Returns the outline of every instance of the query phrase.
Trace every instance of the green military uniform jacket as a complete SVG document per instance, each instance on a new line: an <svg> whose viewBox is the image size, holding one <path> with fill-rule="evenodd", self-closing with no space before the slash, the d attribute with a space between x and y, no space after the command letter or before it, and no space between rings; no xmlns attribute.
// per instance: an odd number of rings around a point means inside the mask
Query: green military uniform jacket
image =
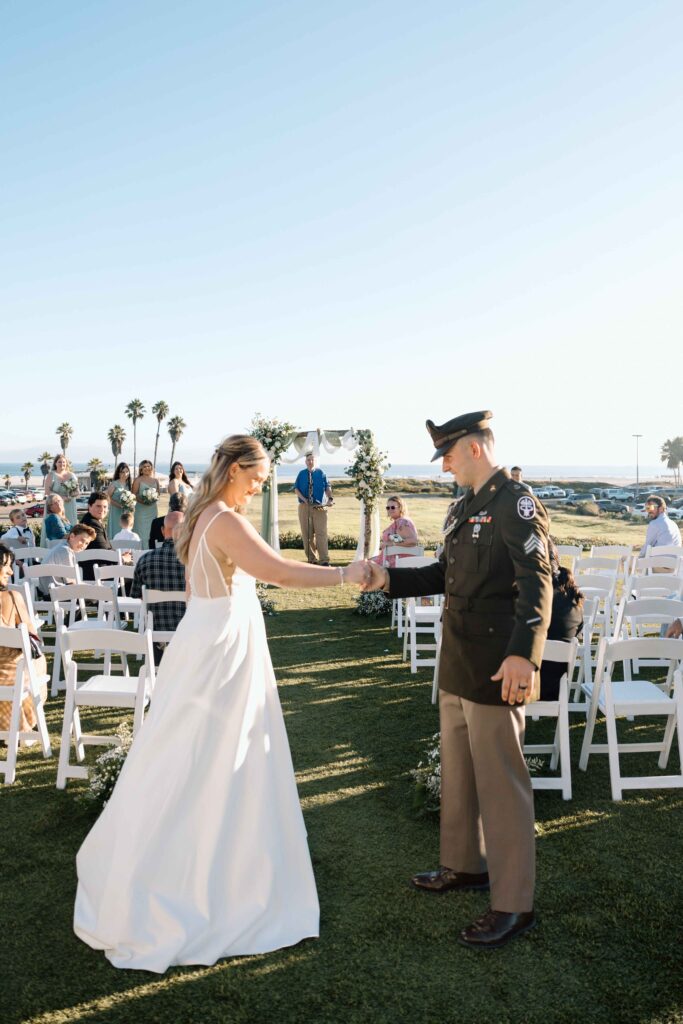
<svg viewBox="0 0 683 1024"><path fill-rule="evenodd" d="M388 569L391 598L445 593L439 679L439 688L476 703L503 706L500 681L490 681L507 655L519 655L540 668L552 605L552 579L548 553L548 519L546 510L527 488L511 480L507 469L497 471L475 496L471 490L452 505L446 522L443 553L433 566L410 569Z"/></svg>

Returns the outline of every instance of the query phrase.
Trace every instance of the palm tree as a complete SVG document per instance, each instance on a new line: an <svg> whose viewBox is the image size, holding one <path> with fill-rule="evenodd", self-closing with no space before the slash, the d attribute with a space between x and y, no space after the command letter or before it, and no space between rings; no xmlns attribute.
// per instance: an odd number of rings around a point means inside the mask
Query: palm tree
<svg viewBox="0 0 683 1024"><path fill-rule="evenodd" d="M116 423L109 431L107 435L115 462L119 461L126 435L124 428Z"/></svg>
<svg viewBox="0 0 683 1024"><path fill-rule="evenodd" d="M92 457L89 461L87 465L90 472L90 478L91 488L94 490L100 484L104 471L104 465L100 459L96 457Z"/></svg>
<svg viewBox="0 0 683 1024"><path fill-rule="evenodd" d="M134 441L133 476L137 476L137 448L136 429L137 421L142 419L146 410L141 400L135 399L130 401L125 410L126 416L133 421Z"/></svg>
<svg viewBox="0 0 683 1024"><path fill-rule="evenodd" d="M31 475L34 465L32 462L27 462L21 467L21 471L24 477L25 481L25 489L28 490L28 486Z"/></svg>
<svg viewBox="0 0 683 1024"><path fill-rule="evenodd" d="M67 449L74 432L72 426L67 422L60 424L56 430L56 434L58 435L60 442L60 446L65 458L66 458Z"/></svg>
<svg viewBox="0 0 683 1024"><path fill-rule="evenodd" d="M683 460L683 437L678 436L667 440L662 446L660 453L660 460L666 463L667 467L673 471L674 477L674 482L677 486L680 481L680 467Z"/></svg>
<svg viewBox="0 0 683 1024"><path fill-rule="evenodd" d="M156 472L156 464L159 438L161 423L169 416L169 405L164 401L160 399L152 408L152 413L156 418L158 423L155 441L153 464L154 468L154 472Z"/></svg>
<svg viewBox="0 0 683 1024"><path fill-rule="evenodd" d="M53 457L50 452L45 451L37 457L40 464L40 468L44 479L45 478L50 468L50 463Z"/></svg>
<svg viewBox="0 0 683 1024"><path fill-rule="evenodd" d="M185 421L179 416L173 416L168 423L168 431L172 441L172 449L170 461L170 466L172 466L174 461L176 445L186 427Z"/></svg>

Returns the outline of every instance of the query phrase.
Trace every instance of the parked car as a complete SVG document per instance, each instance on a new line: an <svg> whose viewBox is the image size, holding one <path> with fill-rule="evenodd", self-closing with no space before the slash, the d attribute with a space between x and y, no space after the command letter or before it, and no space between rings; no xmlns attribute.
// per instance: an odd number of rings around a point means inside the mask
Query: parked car
<svg viewBox="0 0 683 1024"><path fill-rule="evenodd" d="M671 520L680 521L683 517L683 508L667 507L667 514Z"/></svg>
<svg viewBox="0 0 683 1024"><path fill-rule="evenodd" d="M625 489L613 488L605 489L604 496L607 498L625 501L631 500L635 497L634 492Z"/></svg>
<svg viewBox="0 0 683 1024"><path fill-rule="evenodd" d="M88 509L88 502L89 494L76 497L75 502L76 511L80 513L81 512L86 512Z"/></svg>
<svg viewBox="0 0 683 1024"><path fill-rule="evenodd" d="M541 499L561 499L566 497L566 492L562 489L553 485L548 485L541 488L535 492L536 496Z"/></svg>
<svg viewBox="0 0 683 1024"><path fill-rule="evenodd" d="M631 507L623 502L612 499L599 499L595 502L602 511L621 512L631 512Z"/></svg>
<svg viewBox="0 0 683 1024"><path fill-rule="evenodd" d="M42 502L31 505L25 509L25 514L30 518L38 518L43 516L44 512L44 506Z"/></svg>

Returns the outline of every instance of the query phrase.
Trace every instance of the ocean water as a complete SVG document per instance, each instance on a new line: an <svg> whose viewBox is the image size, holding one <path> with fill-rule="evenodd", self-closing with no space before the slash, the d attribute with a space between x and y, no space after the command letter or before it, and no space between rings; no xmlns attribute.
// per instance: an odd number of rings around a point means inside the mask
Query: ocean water
<svg viewBox="0 0 683 1024"><path fill-rule="evenodd" d="M636 483L635 466L613 465L578 465L528 465L524 467L524 479L548 482L566 480L601 480L617 483ZM406 477L429 479L452 479L442 475L440 462L421 464L393 464L386 474L387 478ZM671 480L671 475L664 472L665 466L639 466L639 481L663 482ZM21 472L21 463L15 462L0 463L0 481L8 474L15 483L24 481ZM278 476L281 481L294 479L303 466L301 461L293 464L281 464L278 468ZM344 464L327 464L323 462L319 465L330 479L344 478ZM207 463L194 463L186 462L185 466L189 476L195 478L202 474L207 467ZM34 486L42 482L42 475L39 471L39 466L35 465L31 482ZM74 463L75 472L86 472L88 466L84 463ZM111 472L113 465L105 463L106 468Z"/></svg>

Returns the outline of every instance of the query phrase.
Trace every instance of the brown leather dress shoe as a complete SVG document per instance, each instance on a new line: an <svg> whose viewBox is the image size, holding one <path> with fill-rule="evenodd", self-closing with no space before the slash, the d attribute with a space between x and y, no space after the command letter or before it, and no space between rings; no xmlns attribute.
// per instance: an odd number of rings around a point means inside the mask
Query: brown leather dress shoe
<svg viewBox="0 0 683 1024"><path fill-rule="evenodd" d="M467 891L489 890L489 878L488 873L474 874L459 872L443 866L436 870L416 874L411 880L410 884L416 889L436 894L443 894L447 892L456 890Z"/></svg>
<svg viewBox="0 0 683 1024"><path fill-rule="evenodd" d="M519 913L509 913L497 911L490 909L483 915L461 931L458 940L461 944L474 949L491 949L500 948L516 937L530 930L538 923L534 911Z"/></svg>

